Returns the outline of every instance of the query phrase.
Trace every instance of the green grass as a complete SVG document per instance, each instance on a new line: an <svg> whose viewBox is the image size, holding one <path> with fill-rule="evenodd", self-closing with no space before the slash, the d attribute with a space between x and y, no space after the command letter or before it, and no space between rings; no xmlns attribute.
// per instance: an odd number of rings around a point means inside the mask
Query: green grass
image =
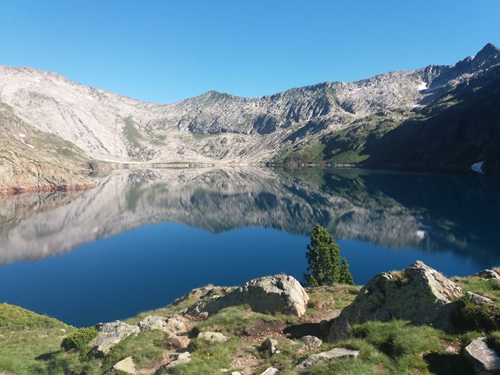
<svg viewBox="0 0 500 375"><path fill-rule="evenodd" d="M19 375L30 375L38 373L47 373L48 364L46 360L54 353L60 352L60 346L62 338L76 329L55 319L34 313L16 306L12 306L4 303L0 305L0 372L10 372Z"/></svg>
<svg viewBox="0 0 500 375"><path fill-rule="evenodd" d="M462 278L456 277L452 279L461 287L464 293L468 292L472 292L477 293L492 299L497 302L500 302L500 280L496 280L492 279L490 280L482 279L478 277L474 277Z"/></svg>
<svg viewBox="0 0 500 375"><path fill-rule="evenodd" d="M221 375L221 368L230 368L231 364L232 354L238 350L244 350L245 345L238 338L232 338L224 343L205 343L200 340L193 339L193 344L191 347L196 349L191 352L191 362L185 365L181 365L167 371L160 372L159 374L188 375L196 375L200 374L209 375Z"/></svg>
<svg viewBox="0 0 500 375"><path fill-rule="evenodd" d="M123 120L125 124L125 126L123 129L123 134L127 140L131 143L136 147L140 147L141 145L140 141L142 138L142 136L138 130L134 121L132 117L128 117Z"/></svg>

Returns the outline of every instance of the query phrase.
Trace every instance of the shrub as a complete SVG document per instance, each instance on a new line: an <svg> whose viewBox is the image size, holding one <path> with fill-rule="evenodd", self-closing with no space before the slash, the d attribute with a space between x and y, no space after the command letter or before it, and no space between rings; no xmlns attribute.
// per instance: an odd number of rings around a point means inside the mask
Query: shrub
<svg viewBox="0 0 500 375"><path fill-rule="evenodd" d="M467 330L475 330L487 332L495 331L500 329L500 305L496 304L488 304L476 305L465 298L459 301L460 305L451 315L452 322L457 328Z"/></svg>
<svg viewBox="0 0 500 375"><path fill-rule="evenodd" d="M84 351L87 347L88 343L97 336L97 331L93 326L88 328L82 328L71 334L62 340L61 347L64 351L76 350L80 351Z"/></svg>

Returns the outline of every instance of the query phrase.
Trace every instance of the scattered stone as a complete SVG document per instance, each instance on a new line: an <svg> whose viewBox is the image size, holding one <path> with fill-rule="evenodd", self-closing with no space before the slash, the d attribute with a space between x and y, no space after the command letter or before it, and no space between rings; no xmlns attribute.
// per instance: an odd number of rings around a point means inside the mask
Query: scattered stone
<svg viewBox="0 0 500 375"><path fill-rule="evenodd" d="M212 342L224 342L228 340L228 337L224 336L222 333L216 332L202 332L198 334L197 338L205 341Z"/></svg>
<svg viewBox="0 0 500 375"><path fill-rule="evenodd" d="M269 353L269 355L273 355L280 352L277 349L278 341L274 339L267 339L262 343L261 348Z"/></svg>
<svg viewBox="0 0 500 375"><path fill-rule="evenodd" d="M190 315L194 316L198 314L202 311L212 314L226 307L247 304L251 306L252 310L263 313L281 313L291 315L302 316L305 311L309 297L298 281L293 277L282 274L278 275L264 277L252 280L222 296L218 295L207 295L186 311Z"/></svg>
<svg viewBox="0 0 500 375"><path fill-rule="evenodd" d="M123 360L117 363L112 367L116 371L120 371L129 374L135 374L136 372L135 364L134 363L132 357L128 357Z"/></svg>
<svg viewBox="0 0 500 375"><path fill-rule="evenodd" d="M329 351L311 355L306 359L296 366L296 370L300 371L304 371L313 366L321 362L326 362L330 361L334 359L348 357L353 358L357 358L359 355L359 351L355 350L351 350L343 348L335 348Z"/></svg>
<svg viewBox="0 0 500 375"><path fill-rule="evenodd" d="M114 346L130 335L133 334L138 334L140 331L139 327L135 325L134 326L118 321L108 323L99 323L96 327L98 334L88 345L92 347L91 354L96 355L106 355L111 349Z"/></svg>
<svg viewBox="0 0 500 375"><path fill-rule="evenodd" d="M472 292L467 292L466 295L467 299L468 299L475 305L494 304L495 304L495 302L489 298L486 297Z"/></svg>
<svg viewBox="0 0 500 375"><path fill-rule="evenodd" d="M191 340L188 337L184 336L175 336L168 338L165 342L165 346L170 349L174 349L187 348Z"/></svg>
<svg viewBox="0 0 500 375"><path fill-rule="evenodd" d="M179 349L172 351L168 354L170 358L174 358L174 360L167 364L164 368L170 368L183 364L189 363L191 360L191 354L185 349Z"/></svg>
<svg viewBox="0 0 500 375"><path fill-rule="evenodd" d="M314 349L318 348L322 345L323 341L317 337L316 336L306 335L308 336L304 336L300 339L305 345Z"/></svg>
<svg viewBox="0 0 500 375"><path fill-rule="evenodd" d="M232 372L231 371L231 375L241 375L241 373L236 371Z"/></svg>
<svg viewBox="0 0 500 375"><path fill-rule="evenodd" d="M346 338L350 328L354 324L372 320L385 321L396 319L408 320L414 323L432 325L437 328L450 331L453 327L450 320L450 313L459 306L454 301L463 295L461 288L438 272L418 261L400 272L382 273L376 276L363 287L353 303L342 311L339 317L334 320L327 340L333 342Z"/></svg>
<svg viewBox="0 0 500 375"><path fill-rule="evenodd" d="M269 367L263 372L259 375L275 375L279 374L279 370L273 367Z"/></svg>
<svg viewBox="0 0 500 375"><path fill-rule="evenodd" d="M489 269L485 269L481 271L470 276L472 276L479 277L485 279L500 279L500 277L499 273L494 270Z"/></svg>
<svg viewBox="0 0 500 375"><path fill-rule="evenodd" d="M473 363L476 375L487 375L500 374L500 359L494 350L487 346L485 337L484 337L473 340L464 350L465 357L469 359Z"/></svg>
<svg viewBox="0 0 500 375"><path fill-rule="evenodd" d="M171 336L175 336L179 334L185 333L187 331L186 327L184 323L178 320L170 318L166 318L161 316L148 316L137 324L142 332L154 330L159 330L167 333Z"/></svg>

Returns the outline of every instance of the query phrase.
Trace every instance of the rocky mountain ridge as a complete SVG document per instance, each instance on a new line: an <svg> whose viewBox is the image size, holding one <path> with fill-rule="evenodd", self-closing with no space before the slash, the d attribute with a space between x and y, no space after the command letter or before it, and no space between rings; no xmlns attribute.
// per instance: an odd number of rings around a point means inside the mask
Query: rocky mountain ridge
<svg viewBox="0 0 500 375"><path fill-rule="evenodd" d="M52 134L79 147L85 156L102 160L150 162L186 162L228 164L257 164L271 161L300 162L316 162L323 161L359 163L368 160L373 152L367 147L372 139L378 140L396 130L410 120L427 120L461 102L470 102L488 86L500 82L500 49L488 43L475 57L469 57L452 66L430 66L412 71L390 72L356 82L329 82L298 88L259 98L244 98L212 91L197 97L170 104L147 103L102 90L75 83L55 73L43 72L29 68L0 67L0 103L9 108L13 115L35 130ZM350 139L327 153L310 154L302 152L309 147L323 147L331 144L328 137ZM495 163L490 160L495 156L475 150L466 160L458 160L456 164L471 166L470 162L485 161L487 166ZM490 104L486 110L494 114L485 122L493 127L493 148L497 143L499 109ZM465 137L461 142L467 145L477 143L477 139ZM432 162L426 153L420 160L432 167ZM460 97L468 88L471 92L468 98ZM443 127L442 121L432 127L438 131ZM487 92L497 98L499 94L497 89ZM480 118L479 133L485 121ZM13 138L21 142L20 136L14 133ZM412 155L410 162L418 156ZM356 145L353 140L361 140Z"/></svg>

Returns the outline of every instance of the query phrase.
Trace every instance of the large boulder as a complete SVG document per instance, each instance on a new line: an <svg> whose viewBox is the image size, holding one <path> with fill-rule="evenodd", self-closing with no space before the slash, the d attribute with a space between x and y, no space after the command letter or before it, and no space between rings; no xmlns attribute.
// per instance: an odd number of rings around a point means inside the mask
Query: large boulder
<svg viewBox="0 0 500 375"><path fill-rule="evenodd" d="M376 276L364 286L352 304L343 310L339 317L334 320L327 340L333 342L346 338L351 326L355 324L371 320L388 321L395 319L409 320L417 324L428 324L445 330L452 328L449 317L450 313L458 306L454 301L463 295L461 288L438 272L427 266L422 261L418 261L400 272L394 272L382 273Z"/></svg>
<svg viewBox="0 0 500 375"><path fill-rule="evenodd" d="M98 334L89 344L92 348L91 353L95 355L103 355L108 354L111 348L127 337L132 334L137 334L141 331L137 325L133 326L120 321L116 321L109 323L99 323L96 327Z"/></svg>
<svg viewBox="0 0 500 375"><path fill-rule="evenodd" d="M474 366L475 373L479 375L487 375L500 374L500 358L492 348L489 348L486 342L486 338L482 337L472 341L464 350L464 356L470 360Z"/></svg>
<svg viewBox="0 0 500 375"><path fill-rule="evenodd" d="M304 314L309 299L308 295L297 280L291 276L281 274L274 276L268 276L252 280L222 296L216 296L212 295L202 299L189 309L187 313L193 316L200 312L205 311L211 314L216 312L225 307L249 304L254 311L265 313L280 313L291 315L300 316Z"/></svg>

